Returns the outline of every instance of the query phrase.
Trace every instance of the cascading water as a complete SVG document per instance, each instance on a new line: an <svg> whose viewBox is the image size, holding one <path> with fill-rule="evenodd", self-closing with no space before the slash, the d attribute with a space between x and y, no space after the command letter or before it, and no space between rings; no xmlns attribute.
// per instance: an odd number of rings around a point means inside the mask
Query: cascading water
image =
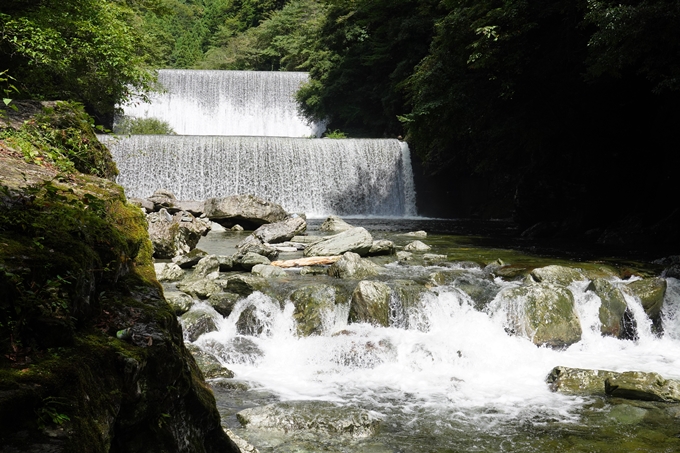
<svg viewBox="0 0 680 453"><path fill-rule="evenodd" d="M298 337L294 305L286 299L277 300L258 292L238 302L230 315L224 319L205 303L193 308L212 311L219 330L200 336L194 343L217 358L257 392L265 390L281 401L331 401L346 407L368 408L383 424L382 432L368 441L332 447L334 440L324 439L326 448L313 451L445 452L454 451L565 451L582 441L570 440L574 435L586 438L583 451L620 451L621 443L595 450L592 431L632 430L626 410L616 408L609 412L583 398L551 392L546 383L547 373L556 366L624 371L654 371L668 378L680 378L680 350L677 308L680 304L680 282L669 278L664 315L664 336L658 337L645 327L649 322L635 297L627 298L639 328L637 341L603 337L599 332L599 297L587 289L587 281L570 285L584 332L581 341L561 351L534 345L529 339L508 333L506 290L522 284L496 279L490 284L480 268L452 268L387 266L397 281L407 275L415 280L435 271L455 272L459 277L452 283L426 292L416 304L393 298L393 312L402 314L393 318L390 328L361 323L347 324L348 304L341 304L326 313L323 332L318 336ZM496 296L482 308L458 286L458 281L484 283ZM251 429L243 434L258 442L261 451L298 451L295 447ZM246 309L256 320L257 329L245 333L238 323ZM629 410L639 418L651 411L650 407ZM652 447L648 441L646 451L671 451ZM613 285L626 286L624 281L612 280Z"/></svg>
<svg viewBox="0 0 680 453"><path fill-rule="evenodd" d="M307 73L295 72L185 70L159 70L158 81L165 91L150 95L151 103L136 103L122 106L124 116L140 118L156 118L167 122L178 135L236 135L298 137L320 136L325 126L320 123L310 123L300 115L294 97L301 84L308 80Z"/></svg>
<svg viewBox="0 0 680 453"><path fill-rule="evenodd" d="M147 197L160 187L171 190L178 199L195 200L238 194L252 194L280 204L290 212L303 212L310 216L333 215L412 216L416 215L414 186L408 147L405 143L392 139L303 139L274 137L170 136L131 136L114 141L107 141L120 172L118 180L130 197Z"/></svg>

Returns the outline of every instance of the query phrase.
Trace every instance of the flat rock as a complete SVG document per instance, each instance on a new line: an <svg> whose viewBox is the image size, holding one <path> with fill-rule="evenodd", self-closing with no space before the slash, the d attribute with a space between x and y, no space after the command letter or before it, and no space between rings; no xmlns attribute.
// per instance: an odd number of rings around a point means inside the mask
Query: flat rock
<svg viewBox="0 0 680 453"><path fill-rule="evenodd" d="M373 243L373 239L369 232L363 227L355 227L311 245L305 249L303 253L305 257L316 256L325 256L340 255L346 252L352 252L364 256L369 252Z"/></svg>
<svg viewBox="0 0 680 453"><path fill-rule="evenodd" d="M238 224L246 228L251 227L257 228L261 225L281 221L285 219L288 215L284 209L279 205L252 195L235 195L219 198L210 198L205 200L204 211L205 215L211 220L228 227Z"/></svg>

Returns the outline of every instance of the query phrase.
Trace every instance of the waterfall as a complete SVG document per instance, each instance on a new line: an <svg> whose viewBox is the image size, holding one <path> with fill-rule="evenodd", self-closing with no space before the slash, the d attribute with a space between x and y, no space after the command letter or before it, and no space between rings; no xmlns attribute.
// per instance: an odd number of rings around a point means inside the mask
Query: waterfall
<svg viewBox="0 0 680 453"><path fill-rule="evenodd" d="M195 200L239 194L252 194L280 204L289 212L304 212L311 216L338 215L414 216L416 212L412 169L407 145L395 139L313 139L274 137L174 136L130 136L116 140L108 139L107 143L119 168L118 183L123 186L130 197L148 197L158 188L170 189L179 199Z"/></svg>
<svg viewBox="0 0 680 453"><path fill-rule="evenodd" d="M298 137L320 136L325 126L319 123L311 124L300 115L294 97L301 84L308 80L308 73L296 72L231 71L200 70L159 70L158 80L164 91L150 95L151 103L134 103L122 106L124 116L140 118L155 118L167 122L178 135L235 135Z"/></svg>

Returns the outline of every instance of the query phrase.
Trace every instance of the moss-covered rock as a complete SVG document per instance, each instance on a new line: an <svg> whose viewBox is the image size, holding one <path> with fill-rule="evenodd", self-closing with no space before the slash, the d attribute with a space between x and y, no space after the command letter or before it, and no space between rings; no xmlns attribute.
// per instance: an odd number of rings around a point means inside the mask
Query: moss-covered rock
<svg viewBox="0 0 680 453"><path fill-rule="evenodd" d="M657 329L661 327L661 321L660 317L667 285L666 280L659 277L650 277L628 283L627 287L640 301L647 315L652 321Z"/></svg>
<svg viewBox="0 0 680 453"><path fill-rule="evenodd" d="M626 329L626 323L624 317L627 308L627 304L621 290L607 280L598 278L592 281L586 290L593 291L600 298L601 302L599 310L599 317L601 324L601 334L621 338L626 338L634 336L634 332L630 332L630 329Z"/></svg>
<svg viewBox="0 0 680 453"><path fill-rule="evenodd" d="M156 280L145 216L139 208L127 203L121 188L108 180L72 172L63 174L57 166L44 161L42 165L30 164L21 159L0 156L0 374L0 445L20 451L97 452L229 452L238 450L222 430L214 398L189 352L184 347L181 329ZM84 156L97 165L98 156ZM103 176L111 173L105 168L100 168ZM8 149L7 142L0 142L0 147Z"/></svg>
<svg viewBox="0 0 680 453"><path fill-rule="evenodd" d="M289 298L295 307L294 315L297 325L298 335L305 336L322 334L324 331L324 322L328 320L335 307L337 295L336 289L333 286L321 284L315 284L302 287L292 292Z"/></svg>
<svg viewBox="0 0 680 453"><path fill-rule="evenodd" d="M364 280L358 284L351 297L349 317L349 322L365 322L383 326L389 326L390 313L389 302L390 302L391 290L385 283L373 281L368 281Z"/></svg>

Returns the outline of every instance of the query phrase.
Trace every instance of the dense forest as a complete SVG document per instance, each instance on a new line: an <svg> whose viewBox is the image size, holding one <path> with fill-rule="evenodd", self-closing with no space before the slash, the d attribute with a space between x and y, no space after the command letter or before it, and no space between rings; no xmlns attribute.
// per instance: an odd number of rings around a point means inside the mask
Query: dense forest
<svg viewBox="0 0 680 453"><path fill-rule="evenodd" d="M0 6L0 86L6 99L23 97L78 100L105 124L116 104L153 87L149 68L177 68L309 71L311 80L298 94L300 105L308 117L330 120L329 129L342 131L351 137L405 137L416 155L423 182L419 185L421 213L428 215L499 217L511 215L534 235L588 238L602 242L676 243L680 214L674 199L675 169L670 163L680 141L680 3L674 0L572 1L476 0L4 0Z"/></svg>

